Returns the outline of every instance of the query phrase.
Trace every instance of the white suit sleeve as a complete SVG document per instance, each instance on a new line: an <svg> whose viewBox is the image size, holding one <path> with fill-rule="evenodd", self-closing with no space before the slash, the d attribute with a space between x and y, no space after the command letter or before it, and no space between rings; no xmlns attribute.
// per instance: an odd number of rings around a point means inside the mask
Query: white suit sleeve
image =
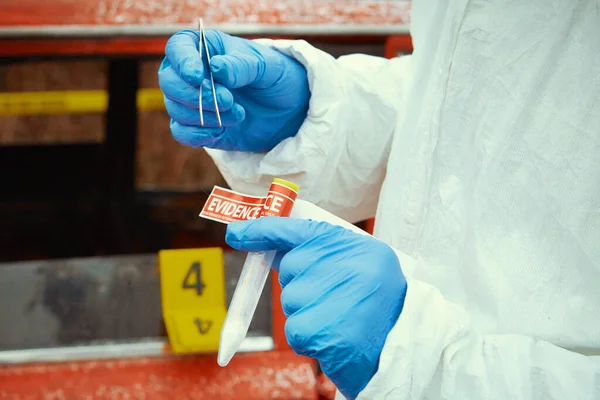
<svg viewBox="0 0 600 400"><path fill-rule="evenodd" d="M374 216L385 171L391 143L404 98L406 82L410 74L410 56L392 60L364 55L351 55L335 59L330 55L311 46L304 41L282 41L260 40L264 44L269 45L294 58L307 68L311 96L308 115L297 135L282 142L267 154L253 154L206 149L232 189L261 196L275 176L293 181L301 187L300 197L313 203L353 223Z"/></svg>
<svg viewBox="0 0 600 400"><path fill-rule="evenodd" d="M504 334L491 335L479 334L470 325L468 312L445 299L435 287L413 279L408 279L408 291L403 311L397 323L389 335L382 353L378 372L360 395L358 399L418 399L437 398L466 400L471 399L509 399L520 400L581 399L600 399L600 358L569 351L547 342L524 336Z"/></svg>

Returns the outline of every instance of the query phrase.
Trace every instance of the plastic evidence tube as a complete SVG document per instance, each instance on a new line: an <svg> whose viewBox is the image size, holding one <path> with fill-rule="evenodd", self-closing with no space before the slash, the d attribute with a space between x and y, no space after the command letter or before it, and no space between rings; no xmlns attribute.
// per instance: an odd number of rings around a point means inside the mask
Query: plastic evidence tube
<svg viewBox="0 0 600 400"><path fill-rule="evenodd" d="M218 364L223 367L228 364L240 347L245 338L270 271L277 251L269 251L267 252L250 252L246 259L223 325L221 332L218 354ZM264 203L260 216L273 216L288 217L297 198L298 188L296 184L280 179L274 179Z"/></svg>

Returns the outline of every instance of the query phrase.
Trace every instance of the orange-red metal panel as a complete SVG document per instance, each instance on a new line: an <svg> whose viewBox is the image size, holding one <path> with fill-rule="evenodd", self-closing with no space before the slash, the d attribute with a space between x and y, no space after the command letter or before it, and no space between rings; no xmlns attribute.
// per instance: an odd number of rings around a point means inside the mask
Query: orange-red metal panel
<svg viewBox="0 0 600 400"><path fill-rule="evenodd" d="M175 358L146 358L126 360L107 360L72 362L56 364L38 364L0 367L0 399L18 400L59 399L79 400L90 399L99 400L144 399L161 400L208 399L213 400L241 398L246 400L261 399L318 399L318 393L315 364L311 360L297 356L289 351L236 355L230 364L224 368L219 367L214 356Z"/></svg>
<svg viewBox="0 0 600 400"><path fill-rule="evenodd" d="M84 56L107 55L141 55L160 56L164 55L164 51L168 36L162 37L126 37L100 38L26 39L22 38L0 39L0 57L56 56ZM311 36L303 35L302 39L309 40L314 37L323 42L330 41L361 43L381 43L383 38L375 36L344 36L340 37L332 36ZM293 37L271 36L272 39L294 39ZM255 37L246 37L250 39Z"/></svg>
<svg viewBox="0 0 600 400"><path fill-rule="evenodd" d="M246 0L199 0L195 1L165 0L132 1L127 0L3 0L0 5L0 26L83 25L110 25L131 24L152 25L185 24L193 22L193 17L202 15L208 24L227 23L278 24L322 24L326 23L345 24L403 24L407 22L411 4L407 1L385 0L374 2L367 2L355 0L343 0L324 2L317 0L269 0L257 2L250 2Z"/></svg>
<svg viewBox="0 0 600 400"><path fill-rule="evenodd" d="M385 50L385 58L392 58L396 57L401 54L410 54L413 50L412 37L408 34L406 35L396 35L388 37L386 41Z"/></svg>
<svg viewBox="0 0 600 400"><path fill-rule="evenodd" d="M168 37L148 38L134 38L120 37L118 38L96 38L74 39L0 39L0 56L12 56L16 57L39 56L53 56L57 55L70 56L87 56L108 54L115 55L163 55Z"/></svg>
<svg viewBox="0 0 600 400"><path fill-rule="evenodd" d="M282 291L277 273L273 271L271 277L271 293L272 331L272 335L276 350L277 349L290 349L290 348L285 335L285 326L286 318L281 305L281 295Z"/></svg>
<svg viewBox="0 0 600 400"><path fill-rule="evenodd" d="M365 231L370 234L372 235L374 230L375 218L370 218L372 219L367 220L365 226Z"/></svg>
<svg viewBox="0 0 600 400"><path fill-rule="evenodd" d="M317 382L319 397L320 400L334 400L336 393L337 389L333 383L325 374L321 373L317 378Z"/></svg>

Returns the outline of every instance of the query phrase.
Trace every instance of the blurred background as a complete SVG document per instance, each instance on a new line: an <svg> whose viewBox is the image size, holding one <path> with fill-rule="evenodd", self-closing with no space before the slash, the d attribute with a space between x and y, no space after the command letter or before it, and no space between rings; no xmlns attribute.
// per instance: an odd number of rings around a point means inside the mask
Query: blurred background
<svg viewBox="0 0 600 400"><path fill-rule="evenodd" d="M203 0L47 0L5 0L0 3L0 399L49 398L47 393L58 393L55 398L161 398L174 389L165 382L177 382L180 398L251 398L331 398L332 387L311 362L295 356L285 345L282 320L277 314L278 293L269 289L264 292L249 336L273 338L268 349L258 348L225 372L209 357L169 358L167 334L161 309L161 288L157 253L161 250L218 247L224 248L226 303L231 298L245 255L230 251L224 243L225 225L197 218L213 185L227 186L205 150L183 147L172 138L156 76L167 38L180 29L194 28L194 17L203 16L206 27L249 38L260 37L302 39L336 56L357 52L390 58L413 51L408 31L410 0L303 0ZM99 381L89 380L85 389L74 384L83 378L62 362L68 352L70 363L96 360L101 352L114 351L117 344L120 367L94 364ZM127 393L99 391L109 381ZM373 221L365 221L359 225L368 231ZM150 389L150 380L164 378ZM136 357L126 356L135 345ZM191 385L204 379L202 388ZM141 392L133 388L143 380ZM275 384L273 370L280 375ZM52 384L60 376L63 384Z"/></svg>

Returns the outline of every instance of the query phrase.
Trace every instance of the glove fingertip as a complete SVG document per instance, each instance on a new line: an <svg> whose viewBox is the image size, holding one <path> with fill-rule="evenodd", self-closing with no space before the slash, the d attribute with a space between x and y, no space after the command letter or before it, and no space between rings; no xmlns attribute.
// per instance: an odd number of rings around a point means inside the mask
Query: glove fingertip
<svg viewBox="0 0 600 400"><path fill-rule="evenodd" d="M246 112L244 107L238 104L234 104L236 105L233 108L233 112L235 121L238 123L242 122L245 118L246 116Z"/></svg>
<svg viewBox="0 0 600 400"><path fill-rule="evenodd" d="M234 98L231 92L225 88L222 87L217 89L218 102L220 110L223 111L231 109L234 105Z"/></svg>
<svg viewBox="0 0 600 400"><path fill-rule="evenodd" d="M235 77L232 70L233 69L230 61L224 56L214 56L211 60L210 67L214 77L217 82L228 88L234 87L235 83Z"/></svg>
<svg viewBox="0 0 600 400"><path fill-rule="evenodd" d="M159 67L158 72L159 74L166 69L171 67L171 64L168 58L166 57L164 57Z"/></svg>
<svg viewBox="0 0 600 400"><path fill-rule="evenodd" d="M195 62L189 58L183 65L180 72L183 79L190 84L196 86L200 86L204 79L204 72L202 66L200 62Z"/></svg>
<svg viewBox="0 0 600 400"><path fill-rule="evenodd" d="M174 139L178 142L184 145L187 145L186 136L183 131L182 127L174 118L170 118L170 127L171 133Z"/></svg>
<svg viewBox="0 0 600 400"><path fill-rule="evenodd" d="M174 119L172 117L170 124L171 133L174 139L179 143L185 146L196 148L205 146L203 142L197 139L198 137L191 135L187 129Z"/></svg>
<svg viewBox="0 0 600 400"><path fill-rule="evenodd" d="M210 67L213 74L221 72L222 70L226 68L226 64L227 62L225 58L225 56L219 55L215 55L211 58L210 63Z"/></svg>
<svg viewBox="0 0 600 400"><path fill-rule="evenodd" d="M243 246L243 239L244 233L248 228L251 222L252 221L235 221L228 224L226 232L225 240L227 244L236 249L241 250Z"/></svg>

